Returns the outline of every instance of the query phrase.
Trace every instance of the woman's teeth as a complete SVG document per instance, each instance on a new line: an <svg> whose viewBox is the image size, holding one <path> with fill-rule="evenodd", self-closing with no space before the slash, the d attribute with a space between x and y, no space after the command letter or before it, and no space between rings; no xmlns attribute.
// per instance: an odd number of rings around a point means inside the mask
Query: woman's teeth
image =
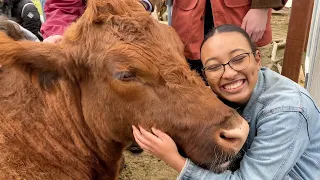
<svg viewBox="0 0 320 180"><path fill-rule="evenodd" d="M224 85L224 89L229 90L235 89L239 87L243 84L243 80L239 80L234 83L226 85Z"/></svg>

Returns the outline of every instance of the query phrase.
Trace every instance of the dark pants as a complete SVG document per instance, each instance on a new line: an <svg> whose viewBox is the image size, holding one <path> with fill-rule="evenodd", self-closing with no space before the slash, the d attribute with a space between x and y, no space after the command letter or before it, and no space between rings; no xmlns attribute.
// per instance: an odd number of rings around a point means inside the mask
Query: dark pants
<svg viewBox="0 0 320 180"><path fill-rule="evenodd" d="M38 37L38 38L41 42L43 39L42 35L40 32L41 25L42 25L39 12L35 5L33 4L32 0L18 0L20 1L16 1L12 9L12 16L14 20L15 21L23 27L31 32Z"/></svg>
<svg viewBox="0 0 320 180"><path fill-rule="evenodd" d="M191 60L187 59L187 61L189 65L192 70L196 70L196 72L200 73L198 74L202 76L202 70L203 66L201 60Z"/></svg>
<svg viewBox="0 0 320 180"><path fill-rule="evenodd" d="M41 24L42 24L40 19L40 15L35 5L32 4L25 6L24 10L21 15L22 21L22 26L26 29L33 33L33 34L37 36L37 37L41 42L43 39L42 35L40 32Z"/></svg>
<svg viewBox="0 0 320 180"><path fill-rule="evenodd" d="M210 0L206 0L205 18L204 21L205 21L204 24L204 34L205 36L212 30L214 26L212 12L211 4Z"/></svg>
<svg viewBox="0 0 320 180"><path fill-rule="evenodd" d="M203 67L201 60L188 60L187 58L187 61L191 69L191 70L195 70L201 77L207 86L208 86L208 84L204 76L203 75L202 71Z"/></svg>
<svg viewBox="0 0 320 180"><path fill-rule="evenodd" d="M206 34L210 32L214 26L212 12L211 4L210 0L206 0L205 18L204 29L204 34L206 37ZM207 86L209 86L208 85L207 81L203 75L202 71L203 67L201 60L191 60L187 59L187 61L189 64L191 69L196 71L202 78Z"/></svg>

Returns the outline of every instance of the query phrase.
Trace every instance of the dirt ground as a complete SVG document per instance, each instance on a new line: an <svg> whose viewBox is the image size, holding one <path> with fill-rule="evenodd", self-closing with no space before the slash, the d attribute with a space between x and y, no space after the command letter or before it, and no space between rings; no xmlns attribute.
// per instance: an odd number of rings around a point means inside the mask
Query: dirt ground
<svg viewBox="0 0 320 180"><path fill-rule="evenodd" d="M164 163L158 159L147 153L143 153L139 155L133 155L125 151L125 157L126 161L125 166L123 170L119 179L122 180L175 180L178 174L172 169ZM290 13L290 9L286 9L283 13L273 13L272 18L272 22L273 40L277 40L281 39L285 40L287 32ZM270 64L270 61L272 49L272 45L268 45L268 46L261 48L262 60L264 65ZM284 49L280 49L277 53L277 59L282 57Z"/></svg>

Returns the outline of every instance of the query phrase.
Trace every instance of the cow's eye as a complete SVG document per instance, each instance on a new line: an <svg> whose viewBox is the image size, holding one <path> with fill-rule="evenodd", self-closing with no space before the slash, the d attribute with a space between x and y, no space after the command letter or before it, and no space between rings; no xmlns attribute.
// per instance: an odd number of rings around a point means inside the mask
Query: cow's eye
<svg viewBox="0 0 320 180"><path fill-rule="evenodd" d="M131 81L136 79L136 77L134 73L127 71L123 71L125 72L119 72L115 73L114 77L117 79L118 79L122 81Z"/></svg>

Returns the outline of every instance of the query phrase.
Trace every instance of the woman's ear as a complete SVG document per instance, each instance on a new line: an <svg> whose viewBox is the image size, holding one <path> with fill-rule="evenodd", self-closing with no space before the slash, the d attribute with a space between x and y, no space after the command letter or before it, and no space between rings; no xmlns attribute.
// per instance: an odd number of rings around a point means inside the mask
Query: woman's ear
<svg viewBox="0 0 320 180"><path fill-rule="evenodd" d="M260 70L261 66L261 55L259 50L256 50L255 54L254 55L255 60L258 66L257 65L258 72Z"/></svg>

